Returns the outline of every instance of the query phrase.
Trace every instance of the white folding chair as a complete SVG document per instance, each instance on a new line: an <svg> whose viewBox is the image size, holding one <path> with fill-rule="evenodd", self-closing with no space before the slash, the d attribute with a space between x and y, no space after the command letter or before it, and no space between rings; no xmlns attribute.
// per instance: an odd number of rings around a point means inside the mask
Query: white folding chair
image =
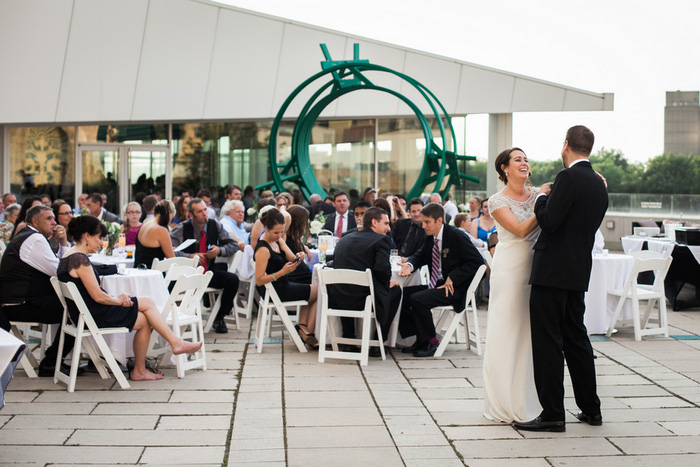
<svg viewBox="0 0 700 467"><path fill-rule="evenodd" d="M240 265L245 259L245 252L240 250L233 256L233 260L229 263L229 271L239 276L239 287L237 295L234 301L234 312L236 315L236 325L238 325L238 314L243 315L246 319L250 319L252 316L252 311L255 298L255 278L254 273L250 278L242 277L238 272Z"/></svg>
<svg viewBox="0 0 700 467"><path fill-rule="evenodd" d="M199 265L199 261L197 257L192 258L182 257L174 257L172 258L167 258L163 260L160 260L157 258L154 259L151 267L152 270L157 270L165 273L169 270L172 265L189 266L195 268Z"/></svg>
<svg viewBox="0 0 700 467"><path fill-rule="evenodd" d="M642 336L658 334L668 337L668 329L664 280L673 258L667 254L644 250L630 254L635 258L633 267L622 289L608 290L608 294L620 297L608 330L605 336L610 337L615 327L619 325L626 325L633 324L635 341L640 341ZM648 271L653 271L655 277L652 285L637 284L637 279L639 274ZM632 320L624 320L618 319L624 305L627 300L631 300L633 312ZM658 316L656 320L658 327L647 329L652 311L658 301ZM648 301L643 316L640 316L639 301Z"/></svg>
<svg viewBox="0 0 700 467"><path fill-rule="evenodd" d="M57 277L52 277L51 282L64 309L59 339L59 344L54 379L54 383L60 381L67 384L68 392L73 392L75 388L81 350L83 346L97 369L102 379L109 379L109 374L107 369L111 370L121 388L125 389L130 387L103 336L108 334L129 333L128 327L98 328L75 284L70 282L66 283L60 282ZM64 343L66 334L74 336L75 338L70 374L66 375L60 371ZM78 324L73 324L69 317L67 300L73 301L79 312ZM93 338L97 350L89 338Z"/></svg>
<svg viewBox="0 0 700 467"><path fill-rule="evenodd" d="M362 366L368 366L369 347L379 347L382 359L386 359L381 328L377 320L374 305L374 292L371 269L361 271L346 269L320 269L319 274L319 286L322 309L318 359L322 364L326 358L333 358L351 360L359 360ZM329 307L327 285L338 285L338 284L368 287L369 292L365 299L364 310L359 310L334 309ZM350 338L338 337L331 321L330 317L344 317L362 319L361 338ZM360 353L338 351L338 344L360 345ZM330 330L332 351L328 351L325 347L327 330ZM372 322L374 322L378 338L374 340L370 339L371 327Z"/></svg>
<svg viewBox="0 0 700 467"><path fill-rule="evenodd" d="M466 338L467 350L471 349L472 344L475 346L477 355L482 355L482 350L476 302L476 291L486 271L486 265L482 264L477 270L467 290L464 310L460 313L455 313L453 306L441 306L432 308L432 312L437 313L436 333L441 336L441 341L435 353L436 358L442 356L446 348L456 331L459 335L459 327L460 323L464 325ZM472 333L470 330L468 315L471 310L473 319ZM455 339L459 343L458 334Z"/></svg>
<svg viewBox="0 0 700 467"><path fill-rule="evenodd" d="M479 252L481 253L481 254L484 259L489 267L491 267L492 261L492 256L488 250L484 250Z"/></svg>
<svg viewBox="0 0 700 467"><path fill-rule="evenodd" d="M200 350L190 355L185 354L175 355L178 378L183 378L187 370L201 368L206 371L206 357L200 303L205 290L213 275L211 271L203 274L198 271L191 275L183 275L178 278L161 313L165 321L172 329L176 336L194 343L203 342ZM151 337L151 341L149 345L149 355L160 355L159 362L165 362L172 354L172 349L167 345L161 342L160 346L156 347L156 341L163 341L154 333Z"/></svg>
<svg viewBox="0 0 700 467"><path fill-rule="evenodd" d="M39 366L39 361L43 359L45 349L48 345L47 337L49 325L36 322L11 321L11 334L24 342L26 346L23 354L20 360L20 364L29 378L36 378L37 374L35 368ZM33 339L40 339L39 344L40 356L38 361L32 351L38 346L34 345ZM31 328L40 328L42 331L36 331Z"/></svg>
<svg viewBox="0 0 700 467"><path fill-rule="evenodd" d="M195 268L191 266L184 266L176 264L172 264L167 271L164 279L167 286L169 286L172 282L176 282L181 276L184 276L198 274L203 274L204 269L201 265Z"/></svg>
<svg viewBox="0 0 700 467"><path fill-rule="evenodd" d="M288 308L296 308L298 317L301 306L309 305L306 300L292 301L282 302L271 283L265 284L265 295L260 304L254 342L258 353L261 353L265 337L269 334L270 324L273 318L272 310L274 310L281 321L284 329L288 332L299 351L303 353L307 352L306 346L301 339L288 312Z"/></svg>

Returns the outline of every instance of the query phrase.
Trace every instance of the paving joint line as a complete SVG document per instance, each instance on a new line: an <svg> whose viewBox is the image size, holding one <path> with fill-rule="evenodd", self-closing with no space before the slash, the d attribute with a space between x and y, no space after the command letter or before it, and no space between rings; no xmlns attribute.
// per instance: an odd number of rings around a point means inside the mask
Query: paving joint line
<svg viewBox="0 0 700 467"><path fill-rule="evenodd" d="M248 338L246 339L243 354L240 360L240 366L236 376L238 383L234 392L234 395L232 408L231 419L225 443L225 449L223 461L221 462L222 467L226 467L228 465L231 446L231 442L235 420L235 417L242 380L243 373L250 344L249 341L253 326L251 325L248 331ZM232 311L236 314L236 310Z"/></svg>

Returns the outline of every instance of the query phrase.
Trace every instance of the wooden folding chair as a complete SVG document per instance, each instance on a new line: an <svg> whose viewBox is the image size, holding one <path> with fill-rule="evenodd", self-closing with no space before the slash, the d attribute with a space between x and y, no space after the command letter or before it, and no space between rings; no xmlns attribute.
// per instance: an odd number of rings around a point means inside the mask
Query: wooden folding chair
<svg viewBox="0 0 700 467"><path fill-rule="evenodd" d="M668 253L661 253L645 250L631 253L631 256L635 257L634 265L622 289L608 290L608 294L615 295L620 297L606 335L609 338L617 325L626 325L633 324L635 341L640 341L642 336L658 334L668 337L668 328L664 280L673 259ZM632 302L633 316L631 320L620 320L619 316L627 299ZM653 271L655 277L652 285L637 284L637 279L639 274L648 271ZM658 302L658 308L657 327L647 329L651 313ZM643 316L640 316L640 301L647 301Z"/></svg>
<svg viewBox="0 0 700 467"><path fill-rule="evenodd" d="M319 362L323 363L326 358L332 358L352 360L359 360L362 366L368 366L369 347L379 347L382 359L386 359L381 328L377 320L374 305L374 292L371 269L361 271L346 269L320 269L319 274L319 288L321 299L321 323L319 342ZM327 286L340 284L367 287L369 292L365 299L365 304L363 310L334 309L329 307ZM331 321L330 317L343 317L354 318L362 320L361 338L350 338L338 337ZM338 344L360 345L360 353L339 351ZM327 330L330 330L332 351L326 350L325 346ZM370 339L371 326L374 322L378 338L374 340Z"/></svg>
<svg viewBox="0 0 700 467"><path fill-rule="evenodd" d="M457 331L459 335L459 327L460 323L464 325L466 338L467 350L471 349L472 344L475 346L477 355L482 355L482 347L478 319L476 300L476 291L486 271L486 265L482 264L477 270L466 292L465 307L463 311L459 313L455 313L453 306L441 306L432 308L432 312L437 313L436 333L441 336L440 343L435 353L436 358L442 356L448 344ZM468 315L471 310L473 323L472 332L470 330ZM455 341L459 342L458 334Z"/></svg>
<svg viewBox="0 0 700 467"><path fill-rule="evenodd" d="M68 392L73 392L75 388L81 350L83 346L97 369L102 379L109 379L109 374L107 369L111 370L119 385L124 389L129 388L130 386L113 355L103 336L108 334L129 333L129 329L125 327L111 328L101 328L97 326L75 284L71 282L67 283L60 282L57 277L52 277L51 282L64 308L62 323L60 332L56 366L54 374L54 383L60 381L67 384ZM60 371L64 343L66 334L74 336L75 338L70 374L66 375ZM73 324L68 313L67 299L73 301L77 308L79 313L78 323ZM91 336L97 349L91 341Z"/></svg>

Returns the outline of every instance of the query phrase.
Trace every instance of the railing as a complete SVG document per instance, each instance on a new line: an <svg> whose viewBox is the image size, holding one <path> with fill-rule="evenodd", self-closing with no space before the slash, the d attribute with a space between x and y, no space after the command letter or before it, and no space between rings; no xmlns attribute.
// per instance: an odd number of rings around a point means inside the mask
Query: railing
<svg viewBox="0 0 700 467"><path fill-rule="evenodd" d="M639 194L609 193L609 202L608 213L624 213L637 214L641 216L648 217L680 218L681 216L685 217L698 218L700 215L700 195L656 194Z"/></svg>

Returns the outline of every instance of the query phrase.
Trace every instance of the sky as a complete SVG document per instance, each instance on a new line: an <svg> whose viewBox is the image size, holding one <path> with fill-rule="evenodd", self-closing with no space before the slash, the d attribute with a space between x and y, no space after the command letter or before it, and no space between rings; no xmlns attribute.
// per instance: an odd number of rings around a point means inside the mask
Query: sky
<svg viewBox="0 0 700 467"><path fill-rule="evenodd" d="M700 91L700 5L694 0L668 0L661 2L646 0L505 0L495 1L473 0L353 0L220 0L235 6L507 71L597 93L614 92L614 112L547 112L515 113L513 117L513 145L522 147L532 160L552 160L558 158L567 127L578 124L587 125L596 135L595 152L601 148L620 150L630 161L643 162L663 152L665 91ZM487 117L468 116L466 152L485 159L487 150Z"/></svg>

